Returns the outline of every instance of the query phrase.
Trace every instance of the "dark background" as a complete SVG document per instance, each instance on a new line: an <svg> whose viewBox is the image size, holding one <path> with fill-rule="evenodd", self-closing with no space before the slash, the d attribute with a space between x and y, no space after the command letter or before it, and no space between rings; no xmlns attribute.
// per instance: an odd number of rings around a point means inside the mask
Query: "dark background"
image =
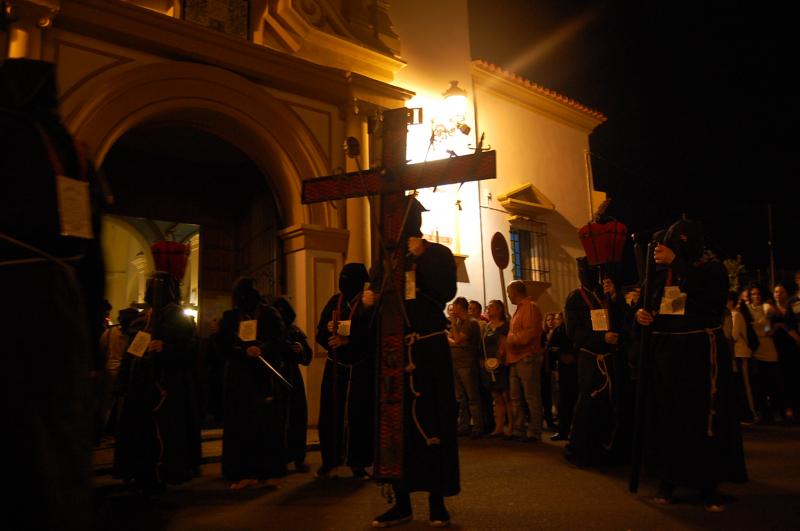
<svg viewBox="0 0 800 531"><path fill-rule="evenodd" d="M791 272L800 268L800 253L796 232L800 219L795 210L800 190L796 149L798 106L793 78L798 44L791 38L789 9L780 4L721 2L715 6L702 2L566 1L504 0L500 2L469 0L472 58L487 60L604 113L609 119L590 136L596 189L606 191L612 199L609 212L636 232L665 227L684 214L702 221L713 246L726 258L741 254L751 275L767 280L769 267L767 203L772 205L773 239L776 269Z"/></svg>

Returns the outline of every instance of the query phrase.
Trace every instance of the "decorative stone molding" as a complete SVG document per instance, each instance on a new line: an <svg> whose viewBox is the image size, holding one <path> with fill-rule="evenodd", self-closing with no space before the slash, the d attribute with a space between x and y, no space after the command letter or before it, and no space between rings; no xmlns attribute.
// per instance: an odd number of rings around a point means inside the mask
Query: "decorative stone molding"
<svg viewBox="0 0 800 531"><path fill-rule="evenodd" d="M8 17L12 22L21 24L46 28L52 25L53 18L57 16L61 8L61 0L13 0L7 3Z"/></svg>
<svg viewBox="0 0 800 531"><path fill-rule="evenodd" d="M407 64L399 58L399 39L392 29L388 14L388 6L383 2L379 5L373 0L368 7L362 0L346 0L343 6L336 6L329 0L269 0L263 16L263 31L270 34L261 38L263 42L273 42L286 51L315 63L355 72L383 81L392 81L395 73Z"/></svg>
<svg viewBox="0 0 800 531"><path fill-rule="evenodd" d="M522 280L526 287L527 296L535 301L552 285L550 282L537 281L529 280Z"/></svg>
<svg viewBox="0 0 800 531"><path fill-rule="evenodd" d="M528 183L524 185L499 196L497 198L501 205L510 213L532 218L538 215L548 214L555 211L555 205L539 190L532 183Z"/></svg>
<svg viewBox="0 0 800 531"><path fill-rule="evenodd" d="M347 252L349 236L349 231L344 229L340 229L308 224L292 225L278 232L278 236L284 241L284 253L287 254L303 250L313 250L334 252L343 254Z"/></svg>

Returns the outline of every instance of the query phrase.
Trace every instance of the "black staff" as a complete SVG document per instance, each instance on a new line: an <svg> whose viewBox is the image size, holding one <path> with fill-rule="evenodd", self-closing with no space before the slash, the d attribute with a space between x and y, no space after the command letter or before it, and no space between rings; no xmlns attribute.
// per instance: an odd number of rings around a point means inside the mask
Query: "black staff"
<svg viewBox="0 0 800 531"><path fill-rule="evenodd" d="M631 474L629 482L629 489L633 494L638 491L641 463L644 444L645 404L646 383L645 379L647 372L645 367L649 351L650 331L651 327L647 326L641 327L637 365L637 383L633 438L632 447L632 459ZM650 242L647 246L643 287L640 299L642 303L642 308L650 314L652 311L652 292L655 269L654 253L657 242Z"/></svg>

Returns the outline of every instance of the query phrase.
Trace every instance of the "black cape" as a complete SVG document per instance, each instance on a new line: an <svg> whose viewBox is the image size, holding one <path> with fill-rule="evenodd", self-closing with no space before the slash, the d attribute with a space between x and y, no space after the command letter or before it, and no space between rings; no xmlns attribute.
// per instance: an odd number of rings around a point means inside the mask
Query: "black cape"
<svg viewBox="0 0 800 531"><path fill-rule="evenodd" d="M291 352L285 365L284 374L287 380L292 384L293 388L289 394L287 407L286 436L287 461L298 463L304 462L306 455L308 420L308 408L306 396L306 391L302 374L299 365L308 366L312 360L313 354L304 332L298 327L290 324L288 331L289 344L298 343L302 346L299 353Z"/></svg>
<svg viewBox="0 0 800 531"><path fill-rule="evenodd" d="M578 395L571 426L568 444L565 451L568 458L582 467L607 462L617 441L617 434L620 418L620 398L617 386L618 373L622 370L621 365L625 363L625 356L619 348L624 340L622 333L617 347L605 342L605 331L593 331L590 311L602 309L602 298L585 288L572 291L566 300L566 331L577 358ZM626 312L624 299L621 295L608 307L611 317L611 330L621 333Z"/></svg>
<svg viewBox="0 0 800 531"><path fill-rule="evenodd" d="M747 480L740 430L731 391L731 357L721 327L728 288L727 274L720 261L712 260L689 265L677 256L671 265L672 284L688 295L683 316L656 314L652 329L648 375L649 389L645 443L645 460L648 470L660 479L678 485L706 488L722 481L742 482ZM654 284L654 307L658 308L668 276L668 269L657 272ZM712 400L712 381L716 389ZM715 357L711 346L717 347Z"/></svg>
<svg viewBox="0 0 800 531"><path fill-rule="evenodd" d="M153 340L162 340L164 344L163 352L149 352L139 359L127 352L123 357L118 382L122 401L114 460L113 476L117 478L133 481L135 486L146 492L152 492L165 483L178 484L198 476L201 456L200 418L196 372L196 337L194 322L182 313L180 306L170 304L161 310L159 320L149 328ZM147 326L147 317L143 316L133 322L127 333L132 338Z"/></svg>
<svg viewBox="0 0 800 531"><path fill-rule="evenodd" d="M370 327L371 313L364 310L360 303L361 291L349 300L342 294L333 295L322 311L317 328L316 342L328 351L322 382L319 423L319 433L323 467L330 468L344 464L354 467L366 467L372 464L374 456L374 335ZM350 343L334 350L327 344L331 335L326 326L338 309L340 320L351 320Z"/></svg>
<svg viewBox="0 0 800 531"><path fill-rule="evenodd" d="M284 325L279 313L271 306L262 303L253 315L247 315L239 309L226 311L220 321L219 346L227 360L224 396L224 410L222 476L229 481L238 481L244 479L266 479L286 475L285 418L285 408L288 391L279 384L269 370L261 361L246 354L247 345L239 339L238 334L240 321L253 318L257 320L256 345L261 347L264 358L280 372L289 353Z"/></svg>
<svg viewBox="0 0 800 531"><path fill-rule="evenodd" d="M0 284L3 288L3 303L0 307L0 324L5 342L0 359L2 363L0 414L5 421L6 474L15 484L4 493L4 525L10 529L91 529L91 420L89 398L91 361L95 356L103 322L104 272L99 242L102 195L91 162L87 164L95 240L60 236L56 199L55 176L44 144L34 125L35 121L45 130L67 176L79 178L81 165L71 138L57 115L54 65L28 60L6 60L0 67L0 232L59 258L72 258L65 268L51 261L38 261L39 255L0 239L0 262L32 259L36 261L0 265Z"/></svg>
<svg viewBox="0 0 800 531"><path fill-rule="evenodd" d="M414 388L420 395L413 408L413 396L409 383L409 373L405 374L403 473L400 486L408 491L424 491L444 496L452 496L460 493L460 474L457 441L457 419L458 407L455 397L452 361L446 336L442 334L413 344ZM410 258L415 268L417 293L416 299L405 301L406 311L410 321L410 331L423 335L446 330L447 320L444 314L445 304L455 296L457 290L455 261L450 250L440 244L425 242L426 249L421 256ZM437 437L441 443L429 446L420 431L420 426L429 437Z"/></svg>

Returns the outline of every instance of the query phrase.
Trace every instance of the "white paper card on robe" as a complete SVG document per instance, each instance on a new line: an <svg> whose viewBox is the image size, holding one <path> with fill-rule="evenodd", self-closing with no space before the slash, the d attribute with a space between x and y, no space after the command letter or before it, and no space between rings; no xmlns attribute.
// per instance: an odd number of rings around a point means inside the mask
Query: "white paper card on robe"
<svg viewBox="0 0 800 531"><path fill-rule="evenodd" d="M351 320L343 320L338 322L337 334L341 336L349 336L351 327Z"/></svg>
<svg viewBox="0 0 800 531"><path fill-rule="evenodd" d="M412 300L416 298L416 276L415 271L411 270L405 272L405 300Z"/></svg>
<svg viewBox="0 0 800 531"><path fill-rule="evenodd" d="M609 331L609 313L607 309L593 309L591 311L592 331Z"/></svg>
<svg viewBox="0 0 800 531"><path fill-rule="evenodd" d="M146 352L148 347L151 340L151 334L143 331L139 331L134 338L127 350L127 352L137 357L141 358Z"/></svg>
<svg viewBox="0 0 800 531"><path fill-rule="evenodd" d="M664 295L661 302L659 313L663 315L684 315L687 296L685 293L680 292L680 289L676 286L665 286Z"/></svg>
<svg viewBox="0 0 800 531"><path fill-rule="evenodd" d="M257 336L257 320L246 320L240 321L239 328L239 338L243 341L248 342L255 341Z"/></svg>
<svg viewBox="0 0 800 531"><path fill-rule="evenodd" d="M89 196L89 186L88 182L59 175L56 177L58 206L60 219L60 233L64 236L70 236L88 239L93 239L94 237L91 221L91 214Z"/></svg>

